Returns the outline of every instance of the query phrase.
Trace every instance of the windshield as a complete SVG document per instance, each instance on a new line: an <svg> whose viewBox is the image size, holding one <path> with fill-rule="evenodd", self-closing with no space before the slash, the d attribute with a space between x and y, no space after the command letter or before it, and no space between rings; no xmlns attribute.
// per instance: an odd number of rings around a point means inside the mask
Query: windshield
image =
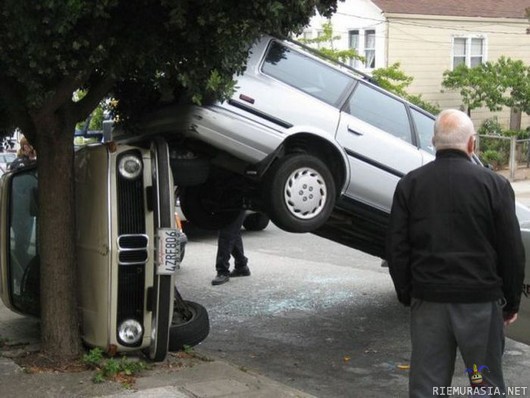
<svg viewBox="0 0 530 398"><path fill-rule="evenodd" d="M9 214L10 225L9 236L9 282L13 305L21 312L35 315L39 315L40 310L39 299L39 288L40 284L38 250L36 241L37 237L37 170L34 168L15 174L11 181L11 190Z"/></svg>

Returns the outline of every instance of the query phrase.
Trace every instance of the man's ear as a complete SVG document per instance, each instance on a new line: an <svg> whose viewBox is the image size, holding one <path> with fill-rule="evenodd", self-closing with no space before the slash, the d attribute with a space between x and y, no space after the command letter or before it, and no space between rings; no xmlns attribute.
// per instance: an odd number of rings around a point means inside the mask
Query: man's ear
<svg viewBox="0 0 530 398"><path fill-rule="evenodd" d="M470 136L467 143L467 153L470 155L474 153L475 149L476 140L474 135L472 136Z"/></svg>

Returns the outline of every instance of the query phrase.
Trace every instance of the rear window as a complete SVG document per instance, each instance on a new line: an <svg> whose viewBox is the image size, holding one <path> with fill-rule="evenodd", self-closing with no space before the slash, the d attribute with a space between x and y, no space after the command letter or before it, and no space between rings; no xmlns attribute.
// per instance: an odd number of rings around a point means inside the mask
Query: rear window
<svg viewBox="0 0 530 398"><path fill-rule="evenodd" d="M344 93L353 82L353 78L348 76L333 68L319 61L286 47L273 40L269 48L264 62L262 68L262 72L270 76L294 87L331 105L337 106Z"/></svg>

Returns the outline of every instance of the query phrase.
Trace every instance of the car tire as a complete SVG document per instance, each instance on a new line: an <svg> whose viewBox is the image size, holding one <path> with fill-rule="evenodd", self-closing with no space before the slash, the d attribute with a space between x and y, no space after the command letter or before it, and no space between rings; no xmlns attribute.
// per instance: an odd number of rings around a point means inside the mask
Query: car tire
<svg viewBox="0 0 530 398"><path fill-rule="evenodd" d="M251 231L260 231L266 228L270 221L269 217L262 213L251 213L246 216L243 225L246 230Z"/></svg>
<svg viewBox="0 0 530 398"><path fill-rule="evenodd" d="M207 310L200 304L190 301L183 300L187 306L189 311L191 314L191 318L187 319L179 312L175 311L170 328L169 344L168 351L173 352L178 351L183 349L187 346L192 347L200 343L208 336L210 328Z"/></svg>
<svg viewBox="0 0 530 398"><path fill-rule="evenodd" d="M267 212L274 224L286 231L291 232L302 233L314 231L323 225L329 217L335 204L336 192L334 179L330 171L323 161L309 154L291 154L277 160L267 173L264 179L262 195L264 199Z"/></svg>
<svg viewBox="0 0 530 398"><path fill-rule="evenodd" d="M182 188L179 195L181 209L187 220L195 226L202 229L216 230L220 229L233 222L239 214L241 210L224 210L218 206L215 198L211 198L212 194L208 184L201 184L203 185L184 187Z"/></svg>

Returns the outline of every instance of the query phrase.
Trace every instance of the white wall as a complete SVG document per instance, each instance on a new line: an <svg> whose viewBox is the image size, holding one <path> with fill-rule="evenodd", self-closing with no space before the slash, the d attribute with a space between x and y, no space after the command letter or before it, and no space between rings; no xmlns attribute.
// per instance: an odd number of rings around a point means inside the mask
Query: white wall
<svg viewBox="0 0 530 398"><path fill-rule="evenodd" d="M374 29L376 32L376 68L384 67L386 65L385 54L385 49L386 25L379 9L370 0L347 0L338 4L337 12L332 16L331 20L335 36L340 36L340 39L333 42L335 48L341 50L348 49L349 45L348 41L349 39L348 32L352 30L360 30ZM312 18L308 27L304 32L311 33L313 38L317 37L317 31L329 20L318 15Z"/></svg>

